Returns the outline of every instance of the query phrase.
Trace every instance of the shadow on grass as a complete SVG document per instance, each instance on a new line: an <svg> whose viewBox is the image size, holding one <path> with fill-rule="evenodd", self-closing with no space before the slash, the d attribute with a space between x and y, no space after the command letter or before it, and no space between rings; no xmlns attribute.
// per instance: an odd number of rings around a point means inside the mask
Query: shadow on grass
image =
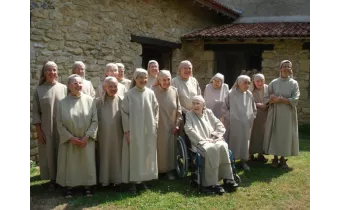
<svg viewBox="0 0 340 210"><path fill-rule="evenodd" d="M41 183L39 174L38 174L31 177L31 185L30 189L32 201L31 200L32 209L53 209L57 207L57 209L80 209L98 206L102 204L115 202L137 197L139 197L141 193L135 195L124 192L121 193L113 191L112 187L95 187L94 196L89 198L82 196L82 188L75 189L73 199L66 199L62 196L65 189L59 187L55 192L49 192L47 183ZM269 164L270 161L266 164L254 162L250 162L251 171L247 172L243 172L240 168L239 162L237 162L237 171L242 180L241 187L246 188L251 186L253 182L264 182L269 183L273 180L291 171L277 168L278 169L271 168ZM170 181L163 177L158 180L148 182L151 192L160 194L175 193L183 195L185 197L195 197L208 196L205 194L198 193L197 188L191 187L190 184L190 177L188 176L183 179ZM309 137L300 139L300 151L309 151L310 148L309 143Z"/></svg>

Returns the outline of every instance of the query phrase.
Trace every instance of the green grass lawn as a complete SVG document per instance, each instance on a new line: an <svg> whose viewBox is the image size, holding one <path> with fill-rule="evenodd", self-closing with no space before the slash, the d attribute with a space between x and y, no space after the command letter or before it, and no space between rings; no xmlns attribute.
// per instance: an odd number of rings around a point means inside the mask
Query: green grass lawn
<svg viewBox="0 0 340 210"><path fill-rule="evenodd" d="M300 139L300 155L297 157L291 157L287 162L291 170L276 169L270 168L269 163L265 164L250 162L249 164L252 170L248 173L238 168L238 173L242 180L241 186L236 192L223 195L224 196L199 194L195 188L190 187L189 182L189 177L182 180L169 181L163 178L159 180L151 182L152 189L134 196L128 193L120 193L114 192L110 187L97 189L93 197L88 198L81 196L81 191L75 192L72 199L65 199L61 196L63 191L59 189L55 192L51 193L47 191L46 182L40 180L38 168L31 168L30 174L31 176L30 186L31 196L31 209L252 209L280 209L284 210L291 209L310 209L310 157L309 136L303 135Z"/></svg>

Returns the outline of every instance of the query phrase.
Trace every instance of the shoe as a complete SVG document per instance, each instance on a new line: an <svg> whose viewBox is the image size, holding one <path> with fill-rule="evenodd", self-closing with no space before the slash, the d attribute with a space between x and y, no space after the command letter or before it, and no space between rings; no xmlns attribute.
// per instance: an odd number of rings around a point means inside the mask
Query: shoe
<svg viewBox="0 0 340 210"><path fill-rule="evenodd" d="M220 195L223 195L225 192L226 194L226 192L223 187L222 187L218 185L214 186L213 185L212 189L214 192Z"/></svg>
<svg viewBox="0 0 340 210"><path fill-rule="evenodd" d="M264 155L258 155L257 161L258 160L260 162L265 163L269 160L265 158Z"/></svg>
<svg viewBox="0 0 340 210"><path fill-rule="evenodd" d="M130 193L135 194L137 193L136 184L131 184L130 188L128 190Z"/></svg>
<svg viewBox="0 0 340 210"><path fill-rule="evenodd" d="M148 188L146 184L142 182L143 183L137 184L138 191L139 190L144 191L148 190Z"/></svg>
<svg viewBox="0 0 340 210"><path fill-rule="evenodd" d="M282 168L283 169L288 169L289 168L286 162L288 159L282 159L281 157L280 162L278 165L278 167Z"/></svg>
<svg viewBox="0 0 340 210"><path fill-rule="evenodd" d="M269 165L273 168L277 168L279 165L277 157L276 159L275 157L272 161L273 162Z"/></svg>
<svg viewBox="0 0 340 210"><path fill-rule="evenodd" d="M224 182L224 186L227 188L235 188L239 187L239 184L234 180L228 179L224 179L223 182Z"/></svg>

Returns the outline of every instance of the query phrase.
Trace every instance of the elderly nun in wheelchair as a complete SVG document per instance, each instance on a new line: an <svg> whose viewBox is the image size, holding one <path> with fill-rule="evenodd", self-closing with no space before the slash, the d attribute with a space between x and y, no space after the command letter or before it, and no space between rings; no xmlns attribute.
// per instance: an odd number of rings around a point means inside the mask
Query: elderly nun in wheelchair
<svg viewBox="0 0 340 210"><path fill-rule="evenodd" d="M212 191L219 194L222 194L226 191L222 188L231 189L235 189L239 185L235 182L232 170L231 161L229 157L229 151L228 146L223 137L226 130L221 121L217 118L215 116L211 110L206 108L205 101L202 96L199 95L192 98L192 110L186 114L186 122L184 128L186 133L189 138L193 148L199 151L204 157L204 167L202 177L202 185L205 190ZM219 184L219 180L223 179L223 188Z"/></svg>

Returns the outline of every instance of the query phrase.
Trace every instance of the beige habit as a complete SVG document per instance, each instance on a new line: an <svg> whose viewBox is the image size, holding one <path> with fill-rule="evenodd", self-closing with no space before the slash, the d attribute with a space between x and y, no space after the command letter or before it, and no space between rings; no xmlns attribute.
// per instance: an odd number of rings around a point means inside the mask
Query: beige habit
<svg viewBox="0 0 340 210"><path fill-rule="evenodd" d="M177 89L181 106L182 112L186 113L187 111L191 109L192 105L192 100L191 102L192 97L197 95L201 95L201 90L198 81L193 77L189 77L188 79L184 79L179 75L176 76L176 77L172 79L171 84L171 85Z"/></svg>
<svg viewBox="0 0 340 210"><path fill-rule="evenodd" d="M123 132L121 111L121 107L122 99L117 94L113 97L106 95L97 99L98 126L98 133L97 138L99 146L99 159L100 163L99 176L99 182L104 186L111 184L121 184L121 162L122 150Z"/></svg>
<svg viewBox="0 0 340 210"><path fill-rule="evenodd" d="M41 124L41 129L43 133L46 144L38 144L39 162L40 172L40 176L42 180L56 180L57 170L57 160L59 144L59 136L57 128L57 122L56 120L59 103L62 99L66 97L67 93L67 87L59 82L53 83L45 82L45 83L37 87L35 91L33 102L33 111L32 124Z"/></svg>
<svg viewBox="0 0 340 210"><path fill-rule="evenodd" d="M198 116L192 111L188 112L186 116L186 122L184 127L185 131L193 145L197 146L199 151L202 151L205 158L204 170L202 182L203 187L210 186L219 185L219 179L233 179L231 164L229 157L229 151L227 143L224 141L223 136L226 130L220 120L215 117L213 113L210 109L205 109L202 116ZM215 140L215 143L207 142L207 140Z"/></svg>
<svg viewBox="0 0 340 210"><path fill-rule="evenodd" d="M298 82L295 80L289 77L285 79L280 77L281 78L274 79L268 86L268 92L265 97L266 104L267 102L268 104L270 95L273 94L277 96L281 96L290 100L290 104L277 103L270 105L268 112L267 119L265 127L265 135L264 144L263 148L266 154L276 155L285 157L290 156L295 156L299 155L299 144L298 127L297 110L296 108L300 94Z"/></svg>
<svg viewBox="0 0 340 210"><path fill-rule="evenodd" d="M96 97L96 93L94 88L91 82L92 81L86 80L84 77L83 79L83 83L82 92L90 96L94 99Z"/></svg>
<svg viewBox="0 0 340 210"><path fill-rule="evenodd" d="M60 102L57 118L58 129L60 136L60 142L58 158L58 162L57 183L64 187L87 186L96 185L95 150L95 143L98 126L96 104L94 99L87 95L82 93L80 97L73 96L70 94ZM87 145L83 148L73 145L69 139L73 137L83 138L86 134L89 136Z"/></svg>
<svg viewBox="0 0 340 210"><path fill-rule="evenodd" d="M181 108L178 95L176 88L171 86L166 90L159 85L152 88L159 104L159 119L157 135L157 152L158 172L161 173L172 171L176 168L177 136L173 134L173 131L177 125L179 128L182 117Z"/></svg>
<svg viewBox="0 0 340 210"><path fill-rule="evenodd" d="M122 181L123 183L147 181L158 178L157 155L157 133L159 110L158 103L154 93L151 89L147 88L141 89L139 87L135 86L127 92L123 100L121 109L124 133L128 131L130 132L130 144L127 144L127 141L124 136L122 154Z"/></svg>
<svg viewBox="0 0 340 210"><path fill-rule="evenodd" d="M229 95L226 97L226 101L223 105L224 112L225 113L229 113L229 134L228 143L229 147L233 153L235 159L249 160L249 144L252 126L257 112L256 105L254 101L252 93L248 90L245 92L241 92L239 88L233 87L230 91Z"/></svg>
<svg viewBox="0 0 340 210"><path fill-rule="evenodd" d="M250 141L250 145L249 149L251 154L259 153L263 153L263 145L265 129L265 124L267 116L267 110L257 109L257 112L256 117L253 124ZM250 92L252 92L255 103L261 103L265 104L264 99L265 94L268 92L268 85L264 84L264 86L261 90L259 89L255 89Z"/></svg>
<svg viewBox="0 0 340 210"><path fill-rule="evenodd" d="M124 85L127 91L128 90L130 89L131 80L124 78L122 80L118 80L119 83Z"/></svg>

